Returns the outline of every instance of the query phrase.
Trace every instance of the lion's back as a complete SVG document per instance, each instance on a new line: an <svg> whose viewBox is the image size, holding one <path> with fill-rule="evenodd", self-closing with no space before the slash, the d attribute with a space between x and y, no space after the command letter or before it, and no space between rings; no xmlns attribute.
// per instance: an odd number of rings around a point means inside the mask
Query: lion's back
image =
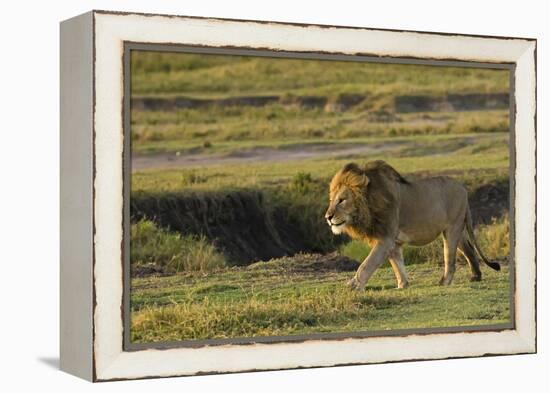
<svg viewBox="0 0 550 393"><path fill-rule="evenodd" d="M463 219L464 212L468 205L468 194L466 188L459 182L447 176L435 176L411 181L407 184L401 185L401 192L400 221L407 226L421 223L433 225L434 229L445 226L450 222Z"/></svg>
<svg viewBox="0 0 550 393"><path fill-rule="evenodd" d="M468 199L468 194L464 185L458 181L448 176L433 176L412 181L408 184L403 185L402 191L409 189L409 192L402 192L402 198L407 199L412 199L411 202L424 204L442 203L446 205L453 205Z"/></svg>

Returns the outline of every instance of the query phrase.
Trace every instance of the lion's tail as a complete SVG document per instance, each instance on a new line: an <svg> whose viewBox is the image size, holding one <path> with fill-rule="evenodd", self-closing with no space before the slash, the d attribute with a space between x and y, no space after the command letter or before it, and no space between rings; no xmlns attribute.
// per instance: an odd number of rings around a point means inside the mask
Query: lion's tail
<svg viewBox="0 0 550 393"><path fill-rule="evenodd" d="M472 246L486 264L494 270L499 271L501 267L499 263L489 261L487 257L483 253L477 243L474 232L473 228L473 224L471 214L469 207L468 207L466 215L466 229L470 239L469 240L470 245Z"/></svg>

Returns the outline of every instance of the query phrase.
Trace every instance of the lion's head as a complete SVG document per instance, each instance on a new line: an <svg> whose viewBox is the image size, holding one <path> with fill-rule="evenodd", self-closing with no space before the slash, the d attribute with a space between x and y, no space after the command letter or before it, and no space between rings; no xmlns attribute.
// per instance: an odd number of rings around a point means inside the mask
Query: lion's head
<svg viewBox="0 0 550 393"><path fill-rule="evenodd" d="M329 196L329 206L326 212L325 217L331 229L334 234L340 234L351 225L354 225L358 218L363 217L368 219L369 215L364 196L370 179L366 175L356 164L350 163L335 174L330 183Z"/></svg>
<svg viewBox="0 0 550 393"><path fill-rule="evenodd" d="M397 210L398 197L399 193L397 183L408 183L395 169L383 161L372 161L361 167L354 163L349 163L335 174L330 183L329 198L329 206L325 215L326 220L334 234L346 233L355 239L369 240L386 236L389 230L388 223Z"/></svg>

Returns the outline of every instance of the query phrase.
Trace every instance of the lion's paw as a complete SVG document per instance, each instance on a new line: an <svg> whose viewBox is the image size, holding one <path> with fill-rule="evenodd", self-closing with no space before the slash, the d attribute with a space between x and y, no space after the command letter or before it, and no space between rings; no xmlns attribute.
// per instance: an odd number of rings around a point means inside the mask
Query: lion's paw
<svg viewBox="0 0 550 393"><path fill-rule="evenodd" d="M401 289L405 289L409 287L409 282L407 281L402 282L398 283L398 287L396 288Z"/></svg>
<svg viewBox="0 0 550 393"><path fill-rule="evenodd" d="M354 290L359 291L363 290L363 286L360 283L356 278L357 277L353 277L353 278L349 280L346 284L346 285L350 290Z"/></svg>
<svg viewBox="0 0 550 393"><path fill-rule="evenodd" d="M449 286L451 284L452 280L452 276L442 276L439 282L440 287L441 286Z"/></svg>

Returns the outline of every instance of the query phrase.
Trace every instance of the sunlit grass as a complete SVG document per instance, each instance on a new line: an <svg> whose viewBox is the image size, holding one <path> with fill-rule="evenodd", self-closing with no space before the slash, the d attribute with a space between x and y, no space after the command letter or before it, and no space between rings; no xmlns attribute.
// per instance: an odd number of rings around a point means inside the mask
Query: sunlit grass
<svg viewBox="0 0 550 393"><path fill-rule="evenodd" d="M206 153L235 150L249 146L275 146L285 143L355 140L370 138L409 137L437 135L478 134L508 131L508 110L453 112L443 115L434 113L414 114L403 114L390 121L377 121L360 112L327 113L322 110L294 109L284 109L269 107L256 107L229 108L187 109L169 111L133 111L132 116L132 142L134 154L147 154L179 151L183 153L191 151Z"/></svg>
<svg viewBox="0 0 550 393"><path fill-rule="evenodd" d="M505 182L509 176L509 113L507 109L413 113L398 113L395 108L395 97L406 95L440 97L449 94L508 93L510 72L503 70L366 63L314 61L228 56L214 56L132 51L132 97L168 97L221 98L269 95L278 96L278 102L260 107L210 105L202 108L148 111L133 110L131 116L132 154L139 156L200 154L208 158L200 164L179 169L154 169L134 171L131 178L132 200L151 197L154 203L168 196L182 196L229 195L236 190L260 191L267 207L285 215L297 234L321 250L337 251L360 262L368 253L368 247L360 242L337 243L322 220L327 201L328 181L346 162L384 159L407 177L447 174L458 179L472 192L481 185ZM395 278L388 263L374 273L364 293L351 292L343 286L353 272L321 271L293 271L277 260L248 267L228 267L228 257L214 247L214 239L175 233L149 220L136 220L131 227L132 266L154 266L153 271L172 274L168 276L133 277L131 281L131 338L136 342L302 334L416 328L485 325L510 321L510 284L507 258L510 248L508 216L504 216L475 230L482 248L489 258L504 261L501 273L482 266L484 281L470 283L468 266L460 262L453 285L444 288L437 285L442 273L442 240L421 248L406 247L404 251L411 287L397 291ZM380 146L364 154L352 154L341 157L319 155L310 159L208 163L208 159L259 148L286 151L323 143ZM323 96L330 104L347 94L361 95L362 102L343 111L328 105L314 108L294 104L294 97ZM298 263L296 257L285 258L286 263Z"/></svg>
<svg viewBox="0 0 550 393"><path fill-rule="evenodd" d="M443 94L449 92L499 92L508 90L509 82L509 71L503 70L469 68L332 61L262 58L258 57L202 55L132 51L132 91L133 95L170 94L184 94L206 97L222 97L229 95L264 95L286 93L290 91L297 95L331 95L345 93L360 93L374 96L397 91L401 94Z"/></svg>
<svg viewBox="0 0 550 393"><path fill-rule="evenodd" d="M441 287L436 284L442 272L437 263L430 262L422 264L407 266L412 286L404 290L397 290L393 273L388 266L378 269L364 292L351 292L343 285L353 273L319 272L296 274L289 274L285 272L242 268L206 276L191 275L137 279L132 279L132 341L139 342L238 337L245 337L395 329L479 325L509 322L509 286L507 265L499 273L483 267L484 281L471 283L468 279L468 267L460 265L451 287Z"/></svg>

